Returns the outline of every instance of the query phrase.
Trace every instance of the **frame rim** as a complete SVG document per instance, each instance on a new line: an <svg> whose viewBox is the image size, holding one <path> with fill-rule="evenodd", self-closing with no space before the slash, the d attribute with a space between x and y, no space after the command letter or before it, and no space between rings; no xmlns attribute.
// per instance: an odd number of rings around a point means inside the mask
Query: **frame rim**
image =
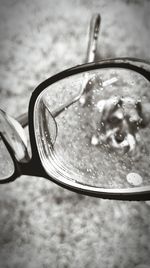
<svg viewBox="0 0 150 268"><path fill-rule="evenodd" d="M48 175L41 160L39 155L38 148L35 135L34 122L34 109L36 101L38 97L44 89L54 83L69 76L77 74L83 72L96 69L116 67L132 70L141 74L150 82L150 66L150 62L145 60L135 58L123 57L121 58L116 58L103 60L96 62L89 63L76 66L63 71L50 77L38 85L34 90L31 96L29 103L28 111L29 127L29 136L31 147L31 151L32 155L31 160L27 163L23 163L19 162L14 158L10 149L7 144L7 148L10 154L15 165L15 170L11 177L7 178L4 183L10 182L14 180L21 175L30 175L39 177L43 177L49 180L62 187L77 193L100 198L117 200L138 201L150 200L150 189L149 185L143 188L149 188L149 189L141 191L138 189L143 187L136 187L130 189L130 192L126 189L118 189L116 192L116 189L104 189L99 187L89 187L93 189L82 189L82 183L80 188L72 185L66 184ZM145 64L143 65L149 66L149 71L145 68L140 66L140 64ZM94 191L94 188L98 188L98 191Z"/></svg>

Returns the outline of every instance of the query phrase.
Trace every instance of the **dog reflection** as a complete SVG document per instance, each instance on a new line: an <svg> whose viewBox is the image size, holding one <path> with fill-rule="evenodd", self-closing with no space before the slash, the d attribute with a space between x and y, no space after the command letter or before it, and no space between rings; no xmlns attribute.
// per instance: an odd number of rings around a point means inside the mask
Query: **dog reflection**
<svg viewBox="0 0 150 268"><path fill-rule="evenodd" d="M121 154L128 152L134 153L136 146L140 141L139 129L146 127L146 121L143 114L142 109L142 105L140 101L137 101L133 98L129 97L119 98L113 97L111 98L98 101L96 108L98 112L98 121L95 134L91 137L91 144L95 145L102 144L106 144L110 146L114 150Z"/></svg>
<svg viewBox="0 0 150 268"><path fill-rule="evenodd" d="M112 97L98 101L99 97L98 93L102 90L105 91L105 87L113 85L115 86L118 81L118 78L114 76L110 77L110 79L102 81L99 75L93 75L90 79L86 78L87 80L85 84L84 92L82 96L79 101L81 106L86 107L84 106L90 107L94 110L94 114L95 118L92 120L94 123L94 129L96 129L91 139L91 144L97 146L95 145L103 144L108 145L110 149L111 149L122 155L127 152L129 152L133 155L139 151L137 144L141 144L141 139L139 134L139 130L146 127L149 120L144 116L146 115L143 111L143 107L146 113L150 114L150 109L149 105L145 106L138 100L134 97Z"/></svg>

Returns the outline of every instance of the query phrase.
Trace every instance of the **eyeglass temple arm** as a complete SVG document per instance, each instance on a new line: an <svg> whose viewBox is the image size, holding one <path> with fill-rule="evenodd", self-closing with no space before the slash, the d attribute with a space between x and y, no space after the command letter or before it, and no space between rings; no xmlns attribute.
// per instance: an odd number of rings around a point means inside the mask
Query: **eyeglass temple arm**
<svg viewBox="0 0 150 268"><path fill-rule="evenodd" d="M100 14L94 14L91 19L89 31L89 35L87 53L85 63L93 62L95 61L97 44L99 32L101 19ZM73 104L75 102L79 100L82 94L80 94L80 95L74 98L73 100L69 101L60 107L56 110L52 112L53 116L55 117L57 116L67 108ZM23 126L21 127L26 127L28 124L28 115L29 114L25 113L16 118L16 120ZM82 93L86 93L86 85L84 82L85 88L82 89Z"/></svg>
<svg viewBox="0 0 150 268"><path fill-rule="evenodd" d="M96 13L95 15L94 13L91 19L89 30L88 44L87 53L86 57L85 62L86 63L94 62L96 58L96 53L98 38L100 29L101 19L100 14Z"/></svg>

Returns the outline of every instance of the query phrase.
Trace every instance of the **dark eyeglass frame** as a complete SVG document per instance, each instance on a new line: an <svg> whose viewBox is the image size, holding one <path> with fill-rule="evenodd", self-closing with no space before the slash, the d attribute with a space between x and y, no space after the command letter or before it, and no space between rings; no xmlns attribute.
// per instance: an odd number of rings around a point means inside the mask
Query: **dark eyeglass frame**
<svg viewBox="0 0 150 268"><path fill-rule="evenodd" d="M31 146L32 156L30 160L26 163L21 162L16 159L14 152L12 148L5 137L1 132L0 135L9 152L13 162L14 166L14 172L8 179L0 180L0 184L2 184L14 181L17 178L22 175L27 175L32 176L43 177L61 186L62 187L80 194L108 199L123 200L150 200L150 186L137 187L129 189L106 189L95 187L91 187L77 183L69 183L66 184L51 177L47 174L40 159L37 143L36 142L34 124L34 109L36 101L41 92L51 85L61 80L70 76L89 71L93 70L111 68L118 68L130 70L134 71L140 74L144 77L150 82L150 64L148 61L144 61L140 59L130 58L116 58L114 59L103 60L98 62L94 62L77 66L61 72L49 78L40 84L34 91L30 99L28 113L29 135L30 142Z"/></svg>

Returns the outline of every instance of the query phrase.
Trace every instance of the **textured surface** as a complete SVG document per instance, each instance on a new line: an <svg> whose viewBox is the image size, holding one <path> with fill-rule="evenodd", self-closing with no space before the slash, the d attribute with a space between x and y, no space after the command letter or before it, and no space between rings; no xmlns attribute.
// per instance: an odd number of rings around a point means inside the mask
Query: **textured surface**
<svg viewBox="0 0 150 268"><path fill-rule="evenodd" d="M150 266L150 206L144 202L121 202L96 199L77 195L61 188L43 179L23 176L14 183L0 187L0 267L45 268L49 267L68 268L84 267L121 268L131 267L145 268ZM15 117L20 113L26 111L31 93L40 81L61 70L80 63L84 61L87 44L86 34L89 21L93 12L100 12L102 17L102 25L98 48L98 58L129 56L150 59L149 49L150 33L150 2L146 1L96 0L92 1L80 0L76 1L28 0L0 0L1 7L0 12L0 107Z"/></svg>

